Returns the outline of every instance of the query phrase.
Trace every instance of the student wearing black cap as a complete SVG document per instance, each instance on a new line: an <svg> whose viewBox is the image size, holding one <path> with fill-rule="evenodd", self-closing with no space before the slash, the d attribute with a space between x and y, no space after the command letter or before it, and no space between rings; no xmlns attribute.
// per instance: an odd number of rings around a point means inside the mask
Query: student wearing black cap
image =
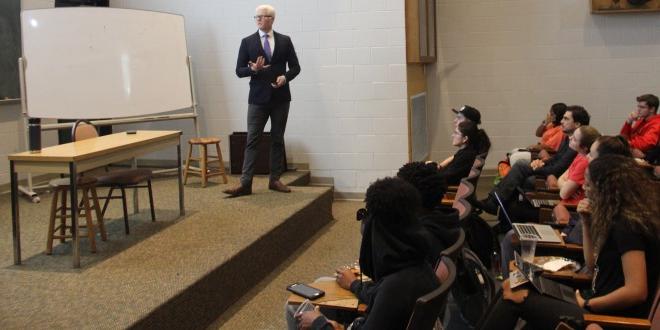
<svg viewBox="0 0 660 330"><path fill-rule="evenodd" d="M452 108L452 113L453 111L456 115L454 120L454 124L457 125L461 122L465 121L466 119L473 122L478 125L482 124L481 123L481 116L479 111L475 108L468 105L464 105L458 110Z"/></svg>

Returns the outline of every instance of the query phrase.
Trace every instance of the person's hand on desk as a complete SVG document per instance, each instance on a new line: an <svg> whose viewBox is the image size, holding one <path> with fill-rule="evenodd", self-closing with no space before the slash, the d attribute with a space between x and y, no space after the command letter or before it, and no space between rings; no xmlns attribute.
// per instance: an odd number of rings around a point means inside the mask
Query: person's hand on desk
<svg viewBox="0 0 660 330"><path fill-rule="evenodd" d="M341 287L347 290L350 290L350 286L357 278L354 273L352 269L347 267L341 267L343 268L338 268L336 271L336 280L340 287Z"/></svg>

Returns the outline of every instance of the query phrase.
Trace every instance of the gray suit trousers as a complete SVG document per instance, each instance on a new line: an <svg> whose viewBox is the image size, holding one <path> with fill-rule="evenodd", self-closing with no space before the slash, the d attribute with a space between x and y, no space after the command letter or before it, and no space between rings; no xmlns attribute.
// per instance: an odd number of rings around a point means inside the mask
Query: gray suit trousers
<svg viewBox="0 0 660 330"><path fill-rule="evenodd" d="M257 157L258 145L269 117L271 121L271 140L272 142L270 152L270 181L279 180L279 179L284 170L283 166L284 162L284 136L289 110L290 102L282 102L282 103L262 105L249 104L247 117L248 133L241 179L241 185L245 187L251 187L255 164Z"/></svg>

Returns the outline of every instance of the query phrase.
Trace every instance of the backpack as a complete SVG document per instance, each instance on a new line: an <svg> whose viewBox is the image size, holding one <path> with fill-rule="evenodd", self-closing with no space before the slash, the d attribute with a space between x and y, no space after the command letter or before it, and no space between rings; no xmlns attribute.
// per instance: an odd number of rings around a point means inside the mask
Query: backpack
<svg viewBox="0 0 660 330"><path fill-rule="evenodd" d="M462 222L462 227L466 234L466 242L468 246L478 257L483 265L490 269L491 265L491 256L497 244L493 230L488 223L484 220L476 213L472 213L466 220Z"/></svg>
<svg viewBox="0 0 660 330"><path fill-rule="evenodd" d="M460 311L461 317L470 326L475 327L477 323L486 312L489 306L495 297L496 289L495 281L486 268L474 252L467 248L463 248L457 260L457 275L456 280L451 290L454 300Z"/></svg>

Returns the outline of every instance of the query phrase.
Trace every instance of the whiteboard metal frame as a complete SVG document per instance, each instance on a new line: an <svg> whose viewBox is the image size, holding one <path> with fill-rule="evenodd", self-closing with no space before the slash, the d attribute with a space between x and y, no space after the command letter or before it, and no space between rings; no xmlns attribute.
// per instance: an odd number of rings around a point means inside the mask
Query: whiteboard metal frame
<svg viewBox="0 0 660 330"><path fill-rule="evenodd" d="M192 65L192 56L187 56L188 73L191 95L192 112L183 113L177 114L142 116L124 118L93 120L90 122L96 126L103 125L128 124L135 123L165 121L175 120L192 119L196 137L200 136L199 128L197 119L198 115L198 106L194 84L194 80ZM24 133L26 144L29 144L28 120L29 119L27 107L27 92L25 82L25 67L27 61L21 57L18 59L19 71L20 96L21 110L25 128ZM18 191L30 198L33 203L40 203L40 198L34 189L41 189L48 188L48 185L33 186L32 173L27 173L27 186L18 185ZM66 123L46 124L41 126L42 131L52 130L69 129L73 127L74 122ZM133 199L134 209L137 213L139 208L137 198L137 194L133 193ZM157 173L176 171L176 168L153 171ZM132 160L132 167L136 167L136 161Z"/></svg>

